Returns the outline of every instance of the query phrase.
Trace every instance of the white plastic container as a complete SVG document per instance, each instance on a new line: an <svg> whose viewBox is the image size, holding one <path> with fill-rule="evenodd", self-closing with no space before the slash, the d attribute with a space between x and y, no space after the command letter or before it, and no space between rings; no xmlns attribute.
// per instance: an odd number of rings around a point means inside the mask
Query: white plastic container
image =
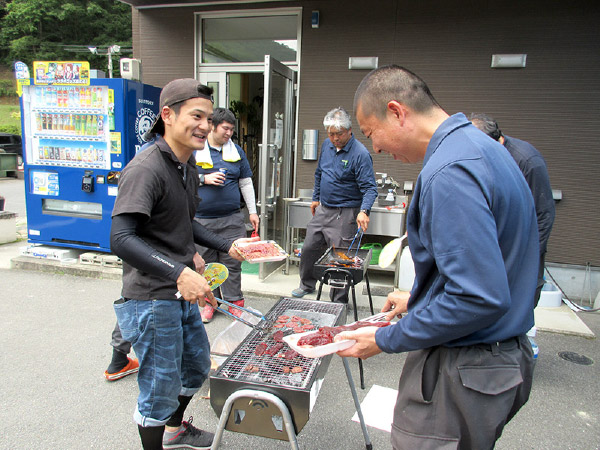
<svg viewBox="0 0 600 450"><path fill-rule="evenodd" d="M402 251L400 259L400 269L399 274L398 289L405 291L410 291L413 285L415 276L415 272L414 265L409 247L407 245Z"/></svg>
<svg viewBox="0 0 600 450"><path fill-rule="evenodd" d="M314 331L311 331L284 336L283 341L287 343L291 348L303 356L310 358L317 358L349 348L355 344L356 340L343 340L323 345L311 347L302 347L298 345L298 341L304 336L317 333L318 329Z"/></svg>
<svg viewBox="0 0 600 450"><path fill-rule="evenodd" d="M560 307L562 303L562 293L554 284L550 283L545 283L542 289L540 297L538 304L538 307L545 307L549 308Z"/></svg>

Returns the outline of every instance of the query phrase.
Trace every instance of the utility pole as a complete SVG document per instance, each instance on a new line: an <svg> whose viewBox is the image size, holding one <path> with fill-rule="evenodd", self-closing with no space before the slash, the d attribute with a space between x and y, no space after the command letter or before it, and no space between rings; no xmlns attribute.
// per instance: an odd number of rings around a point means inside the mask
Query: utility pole
<svg viewBox="0 0 600 450"><path fill-rule="evenodd" d="M118 45L112 45L107 48L106 51L101 51L96 47L88 47L89 51L93 54L102 55L108 55L108 66L109 78L113 78L113 70L112 55L116 53L120 53L121 47Z"/></svg>

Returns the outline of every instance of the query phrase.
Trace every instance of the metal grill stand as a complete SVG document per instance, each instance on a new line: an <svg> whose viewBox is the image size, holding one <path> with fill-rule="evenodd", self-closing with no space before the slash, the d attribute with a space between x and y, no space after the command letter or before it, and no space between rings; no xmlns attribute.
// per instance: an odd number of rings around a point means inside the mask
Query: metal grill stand
<svg viewBox="0 0 600 450"><path fill-rule="evenodd" d="M279 397L271 393L259 390L249 389L242 389L234 392L227 399L223 408L215 434L212 446L212 450L217 450L220 445L224 431L234 403L238 399L246 398L255 403L255 407L264 407L264 402L268 402L278 408L281 413L290 445L293 450L299 450L298 443L291 414L286 405ZM368 432L355 386L348 363L347 358L342 358L348 382L359 419L367 450L372 450L373 447Z"/></svg>
<svg viewBox="0 0 600 450"><path fill-rule="evenodd" d="M351 286L354 317L355 321L358 321L358 315L355 288L354 278L348 269L337 268L330 268L325 270L319 281L318 293L316 299L318 302L321 297L323 284L328 284L334 289L344 289L348 286ZM369 301L370 311L372 315L374 314L373 303L370 288L368 274L366 271L364 275ZM358 359L360 382L361 389L365 390L364 377L364 372L362 360Z"/></svg>

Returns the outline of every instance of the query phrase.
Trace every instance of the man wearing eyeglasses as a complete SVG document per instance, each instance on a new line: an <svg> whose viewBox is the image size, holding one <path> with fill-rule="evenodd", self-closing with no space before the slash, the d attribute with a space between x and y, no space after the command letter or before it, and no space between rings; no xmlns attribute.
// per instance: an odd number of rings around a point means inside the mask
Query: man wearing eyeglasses
<svg viewBox="0 0 600 450"><path fill-rule="evenodd" d="M328 112L324 118L323 125L328 135L321 148L321 153L316 171L311 209L313 216L307 227L305 240L302 248L300 267L300 286L292 291L292 296L299 298L314 292L317 280L313 271L315 263L328 247L333 246L337 248L349 246L359 227L365 232L368 227L370 210L377 197L377 186L375 181L372 158L364 145L353 136L352 129L352 118L344 108L338 107ZM348 303L348 286L340 289L331 289L330 297L333 302Z"/></svg>
<svg viewBox="0 0 600 450"><path fill-rule="evenodd" d="M207 138L208 145L194 153L198 169L200 185L198 191L201 200L197 207L195 220L208 229L224 238L232 240L246 237L245 216L242 207L242 198L248 209L250 225L258 232L259 221L255 201L255 194L252 179L252 172L244 150L232 141L235 128L236 118L230 110L223 108L214 108L211 131ZM230 273L227 279L220 287L222 299L239 306L244 306L244 297L241 287L241 262L224 253L211 248L197 246L197 250L206 263L217 262L224 264ZM201 312L204 324L210 322L214 313L213 305L207 303ZM228 311L239 317L242 312L238 309L230 307Z"/></svg>

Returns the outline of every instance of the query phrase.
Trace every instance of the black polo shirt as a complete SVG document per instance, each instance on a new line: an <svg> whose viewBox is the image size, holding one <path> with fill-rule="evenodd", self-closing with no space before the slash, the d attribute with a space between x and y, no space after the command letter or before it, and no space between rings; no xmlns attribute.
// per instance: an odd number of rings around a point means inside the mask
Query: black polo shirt
<svg viewBox="0 0 600 450"><path fill-rule="evenodd" d="M147 219L137 230L136 234L149 245L172 260L193 268L193 257L196 252L192 228L192 224L199 198L197 194L199 183L195 161L192 155L185 165L180 162L162 137L158 137L154 143L134 157L122 172L119 182L119 188L112 215L134 213L144 215ZM175 282L139 270L123 261L123 282L122 297L143 300L158 299L175 299L177 287Z"/></svg>

